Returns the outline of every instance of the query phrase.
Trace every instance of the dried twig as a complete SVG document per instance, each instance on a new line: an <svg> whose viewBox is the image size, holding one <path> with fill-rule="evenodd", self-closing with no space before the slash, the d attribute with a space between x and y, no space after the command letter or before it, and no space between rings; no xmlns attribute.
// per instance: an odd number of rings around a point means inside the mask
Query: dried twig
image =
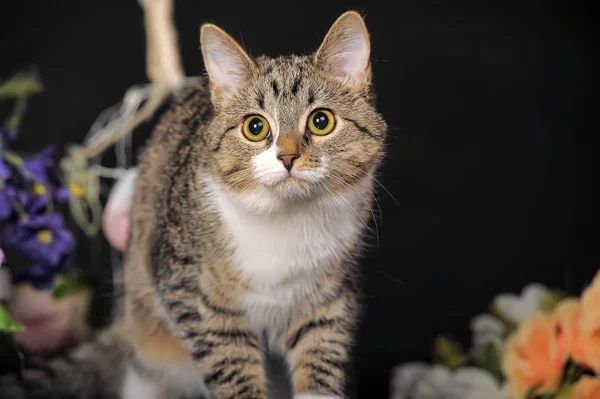
<svg viewBox="0 0 600 399"><path fill-rule="evenodd" d="M137 0L144 10L147 45L147 74L153 85L151 96L146 103L132 118L121 125L103 140L84 147L74 146L70 151L88 159L96 157L117 141L125 137L141 123L151 117L167 98L169 94L180 89L184 82L184 76L178 49L176 31L173 22L173 0Z"/></svg>

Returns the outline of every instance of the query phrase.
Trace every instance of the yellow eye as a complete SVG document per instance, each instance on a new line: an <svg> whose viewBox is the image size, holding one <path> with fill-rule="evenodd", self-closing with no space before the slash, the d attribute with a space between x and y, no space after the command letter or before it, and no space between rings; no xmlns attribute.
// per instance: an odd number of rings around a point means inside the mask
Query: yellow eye
<svg viewBox="0 0 600 399"><path fill-rule="evenodd" d="M268 121L260 115L249 115L245 120L243 124L243 133L246 138L251 141L256 142L261 141L268 137L270 131L270 127Z"/></svg>
<svg viewBox="0 0 600 399"><path fill-rule="evenodd" d="M326 109L317 109L311 113L308 119L308 128L311 133L317 135L326 135L330 133L335 127L335 120L334 116L332 112Z"/></svg>

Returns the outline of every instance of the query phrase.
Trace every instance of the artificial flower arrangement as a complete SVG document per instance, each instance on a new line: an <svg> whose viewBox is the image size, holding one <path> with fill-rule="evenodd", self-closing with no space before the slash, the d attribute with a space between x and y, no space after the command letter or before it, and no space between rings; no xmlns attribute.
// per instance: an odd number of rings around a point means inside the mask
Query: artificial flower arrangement
<svg viewBox="0 0 600 399"><path fill-rule="evenodd" d="M88 331L87 314L90 301L91 291L71 266L75 240L73 232L67 228L64 215L59 209L82 198L83 188L73 183L63 183L53 158L54 147L48 146L31 156L24 156L15 150L18 126L24 111L27 97L41 91L43 87L36 72L32 71L18 74L0 85L0 100L15 100L15 110L9 117L0 133L0 334L12 334L12 339L19 349L31 354L31 360L40 359L62 349L69 344L84 338Z"/></svg>
<svg viewBox="0 0 600 399"><path fill-rule="evenodd" d="M489 313L479 315L471 320L472 346L468 351L464 351L459 343L446 336L437 337L434 346L434 364L416 362L398 365L392 372L391 399L600 399L600 270L590 285L585 289L580 297L567 297L562 293L537 283L526 286L519 295L509 294L498 294L492 302Z"/></svg>

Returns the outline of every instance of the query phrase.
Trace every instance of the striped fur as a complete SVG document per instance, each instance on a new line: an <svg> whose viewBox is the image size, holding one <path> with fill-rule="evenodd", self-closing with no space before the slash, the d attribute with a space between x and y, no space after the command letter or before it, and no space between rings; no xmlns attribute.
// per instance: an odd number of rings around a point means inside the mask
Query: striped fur
<svg viewBox="0 0 600 399"><path fill-rule="evenodd" d="M209 76L197 86L183 91L158 125L139 159L139 172L132 211L131 235L126 255L124 317L118 327L123 357L113 366L120 376L114 380L122 398L202 397L208 390L213 399L265 399L268 389L264 360L266 352L281 354L289 368L291 393L296 398L343 398L359 306L355 264L371 212L374 173L382 159L387 126L374 107L368 51L368 36L360 15L352 12L344 14L332 27L319 50L311 56L264 57L250 58L233 39L212 24L203 26L201 42ZM271 124L271 134L259 142L251 142L243 136L241 125L248 114L260 114ZM317 108L331 109L335 116L335 129L325 137L309 133L306 119ZM296 160L288 171L277 158L281 153L295 153Z"/></svg>

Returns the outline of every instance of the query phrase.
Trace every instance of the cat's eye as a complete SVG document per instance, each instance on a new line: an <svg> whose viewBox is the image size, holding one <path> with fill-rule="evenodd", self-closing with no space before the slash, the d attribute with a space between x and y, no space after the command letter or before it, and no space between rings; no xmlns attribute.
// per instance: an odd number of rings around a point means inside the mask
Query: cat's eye
<svg viewBox="0 0 600 399"><path fill-rule="evenodd" d="M327 135L334 129L335 125L335 118L332 112L326 109L317 109L310 114L307 125L309 130L312 134L319 135Z"/></svg>
<svg viewBox="0 0 600 399"><path fill-rule="evenodd" d="M268 137L270 133L270 126L267 120L263 117L259 115L249 115L245 120L242 127L243 133L246 138L251 141L256 142L261 141Z"/></svg>

